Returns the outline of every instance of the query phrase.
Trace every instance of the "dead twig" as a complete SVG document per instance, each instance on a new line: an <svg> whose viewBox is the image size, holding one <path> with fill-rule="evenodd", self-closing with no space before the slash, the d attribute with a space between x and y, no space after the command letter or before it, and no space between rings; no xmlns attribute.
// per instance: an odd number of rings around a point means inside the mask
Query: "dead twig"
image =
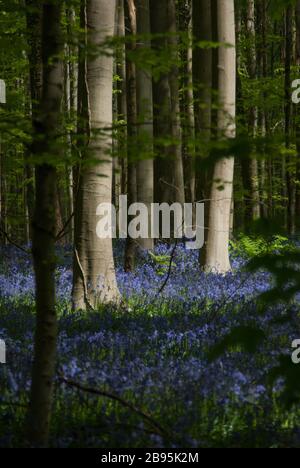
<svg viewBox="0 0 300 468"><path fill-rule="evenodd" d="M60 382L72 388L75 388L83 392L102 397L112 400L116 401L124 407L130 410L138 415L148 422L152 427L159 431L159 435L164 436L168 435L164 428L149 415L129 402L114 394L109 392L86 386L72 380L67 379L63 374L59 374L59 378Z"/></svg>
<svg viewBox="0 0 300 468"><path fill-rule="evenodd" d="M5 237L9 244L13 245L15 247L19 250L28 255L31 255L31 252L21 246L17 243L12 240L6 231L4 231L0 226L0 233Z"/></svg>
<svg viewBox="0 0 300 468"><path fill-rule="evenodd" d="M68 227L75 215L75 213L73 212L66 222L64 226L61 230L57 235L55 241L56 239L56 242L62 239L68 232L66 232L66 231Z"/></svg>
<svg viewBox="0 0 300 468"><path fill-rule="evenodd" d="M163 292L170 278L172 271L173 262L178 244L178 239L176 239L174 246L171 253L170 259L167 276L166 277L161 287L158 291L156 295L156 298Z"/></svg>

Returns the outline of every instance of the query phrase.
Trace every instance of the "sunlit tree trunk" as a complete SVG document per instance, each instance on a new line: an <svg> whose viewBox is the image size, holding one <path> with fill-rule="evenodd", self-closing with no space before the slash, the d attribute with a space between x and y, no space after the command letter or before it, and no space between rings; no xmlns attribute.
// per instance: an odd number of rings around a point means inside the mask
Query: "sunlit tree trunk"
<svg viewBox="0 0 300 468"><path fill-rule="evenodd" d="M207 248L205 270L223 273L230 271L231 267L229 257L230 218L231 214L233 187L234 157L218 160L215 165L210 200L209 229L206 250ZM219 42L232 45L230 47L220 46L219 51L218 69L219 73L218 80L220 108L218 112L218 128L220 137L232 138L235 136L236 90L236 65L234 0L218 0L217 3L218 32Z"/></svg>
<svg viewBox="0 0 300 468"><path fill-rule="evenodd" d="M112 159L111 155L112 139L111 131L112 123L112 91L113 57L98 50L97 54L92 54L88 52L86 78L88 117L88 130L89 134L80 176L75 223L75 245L74 266L73 305L75 309L95 308L105 302L115 302L119 300L119 292L117 287L112 244L112 240L97 237L96 228L99 219L96 214L97 208L100 204L112 202ZM116 5L114 0L108 2L104 0L88 0L86 6L86 20L89 44L95 47L101 47L106 38L112 36L114 32L115 9ZM94 158L91 165L90 158Z"/></svg>

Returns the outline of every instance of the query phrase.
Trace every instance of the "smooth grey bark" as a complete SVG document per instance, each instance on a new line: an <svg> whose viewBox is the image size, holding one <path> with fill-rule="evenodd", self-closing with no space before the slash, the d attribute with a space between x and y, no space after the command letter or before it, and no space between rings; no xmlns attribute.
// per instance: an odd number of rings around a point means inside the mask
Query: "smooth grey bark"
<svg viewBox="0 0 300 468"><path fill-rule="evenodd" d="M136 167L137 193L137 202L145 204L148 210L148 225L149 227L148 238L144 239L139 239L138 243L141 248L145 250L152 250L154 247L154 242L151 236L151 205L154 201L154 174L153 151L153 107L152 80L151 71L143 69L142 67L137 67L136 72L137 116L137 121L138 125L137 129L138 155L138 161ZM137 46L138 49L148 49L151 47L150 40L150 11L149 0L136 0L137 34L139 38Z"/></svg>
<svg viewBox="0 0 300 468"><path fill-rule="evenodd" d="M108 2L104 0L88 0L86 4L86 18L88 41L91 46L100 48L96 53L91 55L88 50L86 73L87 114L88 136L80 176L75 221L75 243L73 291L72 296L74 309L96 308L103 303L119 301L120 297L117 285L111 238L98 238L96 230L98 220L97 209L100 204L112 202L112 171L113 167L111 154L112 144L112 136L111 132L113 115L112 96L113 56L100 49L106 39L114 34L115 9L116 5L115 0Z"/></svg>
<svg viewBox="0 0 300 468"><path fill-rule="evenodd" d="M234 157L218 160L215 164L210 200L209 227L206 249L206 260L205 267L206 271L219 273L223 274L231 270L229 255L229 243L233 189ZM234 0L217 0L217 6L218 32L219 42L223 44L230 44L232 47L220 46L219 48L218 71L219 106L218 115L218 129L220 138L234 138L236 130L235 118L236 110L236 56L235 19Z"/></svg>
<svg viewBox="0 0 300 468"><path fill-rule="evenodd" d="M186 34L187 40L187 44L182 43L181 59L183 64L183 75L182 79L183 95L181 102L182 138L182 146L184 173L185 195L185 199L187 203L194 203L196 200L196 185L195 162L195 124L194 101L193 76L193 13L192 0L189 0L186 4L180 5L180 23L179 28L180 34Z"/></svg>
<svg viewBox="0 0 300 468"><path fill-rule="evenodd" d="M60 33L60 18L61 10L60 6L45 1L42 6L43 16L42 42L43 84L41 100L35 114L32 153L39 161L36 167L36 200L33 227L33 237L32 246L36 283L36 327L29 415L28 434L29 443L33 446L46 446L48 442L56 358L57 321L55 306L55 257L56 211L53 202L56 196L57 180L55 167L48 164L49 155L55 154L59 149L57 145L57 136L59 129L59 119L63 94L63 67L59 57L63 49Z"/></svg>

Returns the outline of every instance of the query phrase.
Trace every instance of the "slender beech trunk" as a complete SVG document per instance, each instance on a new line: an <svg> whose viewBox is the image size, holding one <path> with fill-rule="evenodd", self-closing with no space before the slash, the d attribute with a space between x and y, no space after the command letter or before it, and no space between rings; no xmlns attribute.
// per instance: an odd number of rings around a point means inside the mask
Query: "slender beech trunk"
<svg viewBox="0 0 300 468"><path fill-rule="evenodd" d="M42 76L41 36L42 30L42 9L40 3L36 0L26 0L25 4L26 8L26 18L27 40L29 48L29 56L28 54L30 73L30 84L31 104L32 120L34 120L40 98L41 98L43 77ZM29 236L32 237L32 232L31 225L34 213L34 170L32 165L29 160L28 153L25 156L25 175L27 179L26 190L26 199L29 222Z"/></svg>
<svg viewBox="0 0 300 468"><path fill-rule="evenodd" d="M298 220L298 226L299 228L300 210L300 188L299 184L300 178L300 109L297 105L296 112L296 137L297 159L297 174L296 178L298 183L297 182L296 199L296 220ZM296 7L296 62L298 76L300 73L300 0L297 0Z"/></svg>
<svg viewBox="0 0 300 468"><path fill-rule="evenodd" d="M257 15L256 28L258 34L260 38L256 48L256 53L257 75L260 80L267 79L268 72L267 45L267 23L266 0L256 3L256 11ZM262 215L266 220L268 216L272 217L273 213L272 186L272 180L273 166L271 158L266 158L261 160L260 169L260 181L262 205L261 210ZM267 95L265 91L261 95L264 104L261 109L258 116L258 128L262 137L265 138L269 131L269 118L267 106L266 107Z"/></svg>
<svg viewBox="0 0 300 468"><path fill-rule="evenodd" d="M174 0L167 0L163 2L160 0L150 0L151 12L151 29L153 34L161 35L152 41L152 46L158 53L167 48L170 50L170 69L153 80L154 133L157 142L155 149L157 156L155 163L155 197L158 202L162 202L171 203L175 202L184 203L184 182L181 143L180 110L178 88L178 67L176 63L178 59L178 40L176 36L176 12ZM171 138L171 144L166 144L166 140ZM162 33L167 36L162 38Z"/></svg>
<svg viewBox="0 0 300 468"><path fill-rule="evenodd" d="M212 173L212 169L204 165L209 155L209 147L212 131L212 106L213 70L213 53L212 48L204 48L195 46L193 56L193 75L195 115L196 151L196 196L198 201L203 200L205 207L205 246L207 242L210 202L209 202L211 187ZM207 41L218 40L213 35L212 0L193 0L193 24L194 40L198 43ZM206 246L200 252L200 264L205 267L206 259Z"/></svg>
<svg viewBox="0 0 300 468"><path fill-rule="evenodd" d="M247 48L247 67L250 80L253 82L253 87L257 76L256 52L255 45L255 38L256 34L255 27L255 4L254 0L247 0L247 10L246 27L248 47ZM249 170L250 190L250 221L255 220L260 218L260 200L259 185L258 162L254 154L253 154L250 159L245 161L249 165L248 172ZM257 108L253 105L249 108L248 123L248 136L255 139L257 132Z"/></svg>
<svg viewBox="0 0 300 468"><path fill-rule="evenodd" d="M126 44L126 50L127 104L127 185L128 205L131 205L137 201L137 172L136 168L137 150L137 104L136 81L136 66L134 62L130 60L129 53L136 49L136 41L133 39L137 32L136 19L136 9L134 0L126 0L125 6L126 26L126 34L133 37ZM126 242L124 261L124 270L127 272L133 271L135 265L136 251L137 246L135 238L127 237ZM131 220L131 216L128 216L128 225Z"/></svg>
<svg viewBox="0 0 300 468"><path fill-rule="evenodd" d="M187 38L188 42L183 48L181 55L181 59L183 63L183 74L182 85L184 90L183 97L181 104L182 123L183 131L183 150L185 193L185 198L187 203L194 203L196 200L196 185L195 162L195 124L194 103L193 80L193 13L192 0L189 0L186 4L181 6L182 10L180 16L180 33L187 33Z"/></svg>
<svg viewBox="0 0 300 468"><path fill-rule="evenodd" d="M43 78L43 74L41 50L42 46L41 42L42 26L42 11L40 3L36 0L26 0L26 13L27 33L29 49L30 83L32 110L32 119L34 122L36 112L38 112L38 107L42 94ZM26 185L26 196L28 215L31 223L34 213L34 169L28 158L28 153L25 157L25 172L28 182ZM59 197L58 187L55 194L55 202L57 213L57 219L56 234L61 232L63 225L62 214ZM32 236L31 231L29 236Z"/></svg>
<svg viewBox="0 0 300 468"><path fill-rule="evenodd" d="M291 72L293 48L293 8L291 5L287 7L285 17L285 139L286 149L290 151L291 145L291 123L292 113L291 90ZM288 230L291 235L295 234L296 193L295 177L295 163L294 156L288 154L286 158L286 177L287 185L288 207Z"/></svg>
<svg viewBox="0 0 300 468"><path fill-rule="evenodd" d="M121 171L120 190L121 194L125 194L127 191L127 143L126 145L127 137L127 129L124 122L127 122L127 104L126 81L126 62L125 39L125 11L124 0L118 0L118 6L117 10L118 18L118 37L123 39L124 43L120 47L117 57L117 73L120 78L118 85L118 121L125 125L120 128L119 133L119 166Z"/></svg>
<svg viewBox="0 0 300 468"><path fill-rule="evenodd" d="M257 8L257 30L260 37L260 42L257 48L257 65L258 75L260 79L268 80L268 49L267 36L268 32L267 9L267 0L262 0L256 4ZM272 194L273 190L273 161L270 157L261 162L261 193L263 193L262 199L263 203L262 208L262 213L265 218L274 216L274 206ZM269 112L267 104L267 98L268 100L267 92L264 90L261 95L263 103L261 113L259 117L260 131L262 136L265 137L270 134L270 123ZM277 33L274 30L274 35Z"/></svg>
<svg viewBox="0 0 300 468"><path fill-rule="evenodd" d="M70 121L74 121L77 109L78 91L78 65L74 61L75 56L78 56L78 49L74 42L74 30L76 18L76 14L74 8L66 9L66 18L68 22L67 32L68 38L68 43L66 47L65 83L65 96L66 100L65 104L68 117ZM73 244L74 240L74 207L75 203L74 196L74 181L73 158L75 153L74 149L75 143L74 132L71 130L67 132L67 142L69 149L69 155L72 160L66 164L66 177L67 195L68 207L67 216L70 220L69 239L70 243Z"/></svg>
<svg viewBox="0 0 300 468"><path fill-rule="evenodd" d="M97 216L97 209L100 204L112 202L112 159L111 155L112 141L111 129L112 125L112 93L113 57L98 50L97 55L88 53L87 60L86 79L88 127L88 138L81 169L75 220L75 244L73 294L73 308L78 309L95 308L104 302L119 302L119 292L117 287L112 242L110 238L104 239L97 236L96 227L99 220ZM107 37L111 37L114 32L115 9L116 5L115 0L108 2L104 0L88 0L86 4L86 19L88 39L91 46L100 47Z"/></svg>
<svg viewBox="0 0 300 468"><path fill-rule="evenodd" d="M59 130L59 118L63 93L63 67L59 57L63 49L60 33L60 18L61 8L51 2L43 2L42 8L43 14L42 44L43 82L42 97L35 116L34 128L35 132L32 153L40 161L36 168L36 201L33 225L33 243L32 247L36 282L36 309L37 319L34 352L34 361L32 377L29 417L29 442L34 446L45 446L48 442L52 400L53 382L55 370L56 354L57 323L55 305L55 252L56 212L53 203L56 193L56 170L54 166L48 164L49 155L57 154L57 134Z"/></svg>
<svg viewBox="0 0 300 468"><path fill-rule="evenodd" d="M234 157L218 160L215 165L211 193L211 197L209 219L209 229L206 249L207 249L205 270L221 273L225 273L231 270L229 255L229 247L230 225L233 185ZM234 0L218 0L217 4L218 32L219 42L226 44L231 44L231 47L220 46L219 51L218 69L219 73L218 80L220 108L218 112L218 129L221 137L231 138L235 136L236 126L235 122L236 106L236 64Z"/></svg>
<svg viewBox="0 0 300 468"><path fill-rule="evenodd" d="M176 189L175 201L180 203L183 205L185 202L184 177L182 154L182 136L180 112L179 91L179 47L177 33L176 5L175 0L167 0L167 10L168 24L167 22L169 36L168 41L170 47L173 63L169 75L170 94L171 104L171 135L173 142L171 149L172 154L174 158L174 185Z"/></svg>
<svg viewBox="0 0 300 468"><path fill-rule="evenodd" d="M136 167L137 185L137 201L146 205L148 209L148 225L149 227L148 238L144 239L139 239L139 244L142 249L149 250L153 249L154 243L151 237L151 205L154 201L154 175L153 152L153 107L152 84L152 77L149 71L138 67L136 71L137 111L138 130L137 128L139 151L139 160ZM150 13L149 0L136 0L137 26L137 33L139 37L137 49L149 49L151 46L149 37L150 33ZM149 38L143 37L143 35Z"/></svg>

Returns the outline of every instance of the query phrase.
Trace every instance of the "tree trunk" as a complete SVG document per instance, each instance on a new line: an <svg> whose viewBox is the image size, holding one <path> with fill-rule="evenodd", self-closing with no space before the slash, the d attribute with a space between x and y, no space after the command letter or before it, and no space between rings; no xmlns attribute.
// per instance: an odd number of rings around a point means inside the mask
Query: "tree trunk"
<svg viewBox="0 0 300 468"><path fill-rule="evenodd" d="M137 174L136 168L137 150L137 104L136 81L136 67L134 62L128 57L129 52L133 52L136 48L136 43L135 39L130 41L126 42L126 74L127 80L126 84L127 90L127 173L127 184L128 204L129 206L137 201L137 182L136 178ZM127 273L133 271L135 265L136 251L137 245L136 240L129 237L127 237L126 241L124 261L124 269ZM134 0L126 0L125 6L126 20L126 30L128 35L135 36L137 31L136 20L136 10ZM131 220L131 216L128 216L128 225Z"/></svg>
<svg viewBox="0 0 300 468"><path fill-rule="evenodd" d="M111 238L99 238L96 231L97 225L97 209L100 204L106 203L111 204L112 200L112 159L111 155L112 139L111 131L112 123L112 92L113 58L107 54L101 54L100 50L97 55L88 55L86 75L88 128L89 133L80 176L77 206L75 218L75 243L74 266L73 299L73 307L77 309L96 308L103 303L119 301L119 292L117 287L112 244ZM104 0L88 0L86 10L86 20L89 44L99 47L104 41L114 33L115 10L115 0L108 2ZM95 161L92 166L90 158Z"/></svg>
<svg viewBox="0 0 300 468"><path fill-rule="evenodd" d="M174 201L183 204L185 203L184 176L182 154L182 136L180 112L179 93L179 70L178 66L179 56L179 49L177 33L176 4L175 0L167 0L167 12L168 24L167 22L169 36L168 40L171 52L173 63L169 75L170 94L171 102L171 135L173 142L171 149L171 152L174 158L174 185L176 190L175 199Z"/></svg>
<svg viewBox="0 0 300 468"><path fill-rule="evenodd" d="M298 105L296 111L296 137L297 159L297 173L296 177L297 181L296 200L296 218L298 221L298 226L299 228L300 210L300 188L299 184L300 178L300 110ZM297 0L296 7L296 59L297 73L300 74L300 0Z"/></svg>
<svg viewBox="0 0 300 468"><path fill-rule="evenodd" d="M231 270L229 255L230 219L231 215L233 184L234 162L234 158L228 158L217 161L215 165L212 186L209 219L209 228L207 246L205 270L220 273L225 273ZM219 42L233 45L230 47L221 46L219 49L219 59L218 64L219 74L218 79L220 108L218 112L218 129L221 137L232 138L235 136L236 124L235 126L236 100L236 64L234 0L217 0L217 6L218 30Z"/></svg>
<svg viewBox="0 0 300 468"><path fill-rule="evenodd" d="M193 13L192 0L190 0L185 4L181 5L180 18L180 34L185 34L187 30L188 45L182 44L184 46L181 55L181 59L183 63L183 74L182 85L184 90L183 97L181 104L181 109L183 133L182 137L183 141L184 181L185 185L185 199L187 203L195 203L196 199L196 185L195 162L195 124L194 103L193 80Z"/></svg>
<svg viewBox="0 0 300 468"><path fill-rule="evenodd" d="M145 250L152 250L155 245L151 236L151 205L154 201L154 176L153 153L153 108L152 85L152 77L149 71L138 67L136 71L137 109L137 115L138 127L137 132L138 136L139 158L136 169L137 171L137 202L145 204L148 210L148 225L149 227L148 238L144 239L139 239L139 246ZM149 0L136 0L137 26L137 33L139 37L137 49L148 49L151 47L150 40L142 37L150 35L150 13Z"/></svg>
<svg viewBox="0 0 300 468"><path fill-rule="evenodd" d="M257 75L256 59L255 40L255 4L254 0L247 0L247 10L246 27L248 48L247 49L247 65L249 78L254 83L256 79ZM245 162L250 166L246 169L249 171L250 189L250 221L252 221L260 218L260 201L259 186L258 163L254 153L251 158ZM255 106L251 106L249 111L248 120L248 136L254 138L256 137L257 129L257 109Z"/></svg>
<svg viewBox="0 0 300 468"><path fill-rule="evenodd" d="M55 305L55 249L56 215L53 203L56 193L56 171L55 167L47 163L50 154L57 154L57 134L59 130L58 125L63 94L63 70L61 61L59 57L63 49L60 34L60 18L61 8L51 3L44 2L43 7L42 49L43 63L43 90L40 104L35 115L34 128L34 138L32 150L33 156L39 159L39 163L36 167L36 201L33 228L33 243L32 247L36 281L36 308L37 320L34 351L34 357L29 416L29 441L34 446L45 446L48 442L52 400L53 381L55 370L55 364L57 329L57 323Z"/></svg>
<svg viewBox="0 0 300 468"><path fill-rule="evenodd" d="M203 201L205 208L205 246L207 242L210 204L209 200L210 196L212 175L212 169L204 165L210 153L209 146L211 138L212 118L213 58L213 53L212 48L195 47L193 55L193 78L195 110L196 150L196 196L198 201ZM213 37L212 0L193 0L193 22L194 38L197 43L202 42L216 40L217 42L217 37ZM205 266L206 260L206 246L200 252L200 262L201 266Z"/></svg>
<svg viewBox="0 0 300 468"><path fill-rule="evenodd" d="M26 8L26 20L27 38L29 49L29 56L28 54L30 73L30 84L32 121L34 120L38 105L42 92L42 83L43 79L42 72L42 56L41 45L42 23L42 10L40 4L35 0L26 0L25 4ZM31 239L32 233L31 225L34 213L34 170L28 159L28 154L25 153L25 175L27 179L26 190L26 199L29 222L29 233Z"/></svg>
<svg viewBox="0 0 300 468"><path fill-rule="evenodd" d="M127 121L127 104L126 81L126 60L125 37L125 11L124 0L118 0L118 37L124 39L124 44L121 45L117 58L117 73L120 78L118 85L118 122L125 124L120 129L118 133L119 137L119 167L121 168L120 189L121 194L125 194L127 190L127 129L125 125Z"/></svg>
<svg viewBox="0 0 300 468"><path fill-rule="evenodd" d="M70 121L74 121L77 109L78 89L78 69L77 64L74 63L74 57L79 55L77 48L73 43L74 28L76 19L76 14L74 8L66 9L66 19L68 23L67 31L68 39L68 44L66 44L65 82L65 110ZM74 177L73 163L75 140L73 130L68 130L66 133L68 149L69 147L68 153L70 160L66 165L65 173L67 193L67 219L70 219L69 226L69 233L68 238L70 243L73 244L74 240L74 207L75 203L74 198L74 184L73 175Z"/></svg>
<svg viewBox="0 0 300 468"><path fill-rule="evenodd" d="M155 152L158 154L155 162L155 197L157 202L173 203L175 202L184 203L184 186L183 167L181 149L180 111L178 89L178 68L176 64L178 57L178 40L176 36L176 12L174 0L167 0L163 2L160 0L150 0L151 12L151 25L152 33L159 35L166 34L164 38L160 37L153 40L152 44L158 53L167 48L170 50L170 58L169 71L160 74L160 76L154 79L153 86L154 118L154 136L159 143L155 145ZM171 143L167 142L171 138Z"/></svg>
<svg viewBox="0 0 300 468"><path fill-rule="evenodd" d="M291 70L292 60L293 38L293 10L292 6L288 6L286 10L285 19L285 142L287 151L291 149L291 121L292 113L291 90ZM294 156L288 154L286 158L286 176L287 184L288 206L288 230L291 235L295 234L296 193L295 176L295 163Z"/></svg>

